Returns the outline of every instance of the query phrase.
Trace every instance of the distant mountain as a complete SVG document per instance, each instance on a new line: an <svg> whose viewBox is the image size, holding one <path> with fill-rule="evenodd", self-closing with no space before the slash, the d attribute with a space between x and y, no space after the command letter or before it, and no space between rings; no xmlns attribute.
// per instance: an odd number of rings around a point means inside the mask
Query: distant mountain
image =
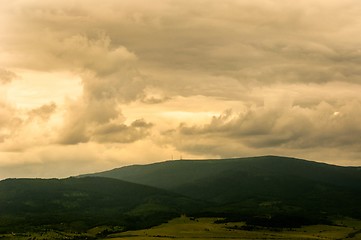
<svg viewBox="0 0 361 240"><path fill-rule="evenodd" d="M36 226L50 226L58 228L81 230L100 225L112 225L123 226L128 229L147 227L159 224L193 208L197 208L198 203L179 195L151 187L109 178L95 178L87 177L85 178L51 179L9 179L0 181L0 231L8 231L18 227L22 230L28 226L32 229Z"/></svg>
<svg viewBox="0 0 361 240"><path fill-rule="evenodd" d="M116 226L117 231L144 228L159 224L184 213L190 216L203 216L222 217L229 221L244 220L250 225L289 227L320 223L334 217L345 216L361 218L361 169L357 167L342 167L298 159L272 156L216 160L182 160L124 167L105 172L64 179L9 179L0 181L0 232L25 231L45 231L49 229L72 231L85 231L96 226Z"/></svg>
<svg viewBox="0 0 361 240"><path fill-rule="evenodd" d="M232 213L255 214L287 213L291 212L304 213L308 215L312 213L328 215L345 215L357 217L361 217L361 167L344 167L292 158L272 156L215 160L184 160L170 161L145 165L133 165L90 175L120 179L128 181L165 189L194 198L212 202L214 206L206 211L213 212L227 212Z"/></svg>
<svg viewBox="0 0 361 240"><path fill-rule="evenodd" d="M103 172L84 175L82 176L98 176L119 179L131 182L172 190L204 180L204 179L215 178L223 176L230 176L233 174L240 176L250 174L257 176L279 176L277 177L290 176L299 177L305 179L330 184L337 186L361 190L361 167L343 167L293 158L273 156L264 156L260 157L240 158L214 160L179 160L162 162L145 165L135 165L127 166Z"/></svg>

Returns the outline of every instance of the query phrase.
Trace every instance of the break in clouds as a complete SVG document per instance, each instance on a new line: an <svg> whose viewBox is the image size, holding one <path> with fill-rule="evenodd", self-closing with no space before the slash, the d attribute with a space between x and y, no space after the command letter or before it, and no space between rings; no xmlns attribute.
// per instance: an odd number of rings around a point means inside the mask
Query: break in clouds
<svg viewBox="0 0 361 240"><path fill-rule="evenodd" d="M179 1L158 0L149 2L141 0L131 1L45 1L3 1L0 13L0 167L0 177L36 176L43 177L67 176L92 171L97 171L132 163L146 163L173 158L220 158L272 154L292 156L342 165L360 165L361 107L361 20L359 16L361 5L357 0L335 1L304 1L300 2L278 1L215 0Z"/></svg>

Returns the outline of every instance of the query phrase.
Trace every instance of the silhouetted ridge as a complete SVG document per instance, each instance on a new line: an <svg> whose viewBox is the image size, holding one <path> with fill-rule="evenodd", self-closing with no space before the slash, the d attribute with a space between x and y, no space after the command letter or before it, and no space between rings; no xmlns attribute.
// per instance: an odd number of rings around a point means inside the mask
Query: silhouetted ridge
<svg viewBox="0 0 361 240"><path fill-rule="evenodd" d="M279 175L277 176L289 175L322 182L349 188L361 189L361 172L359 167L344 167L309 161L294 158L271 156L261 156L263 157L238 158L215 160L181 160L169 161L144 165L135 165L123 167L100 173L90 174L88 176L98 176L114 178L166 189L173 189L192 182L205 178L222 175L228 175L228 173L251 173L255 175Z"/></svg>
<svg viewBox="0 0 361 240"><path fill-rule="evenodd" d="M148 185L169 190L193 198L213 202L213 208L206 210L213 213L218 212L247 215L260 214L288 214L293 211L299 217L315 214L316 216L325 215L343 215L361 217L361 172L359 167L343 167L293 158L272 156L215 160L183 160L169 161L146 165L137 165L120 168L91 175L115 178Z"/></svg>

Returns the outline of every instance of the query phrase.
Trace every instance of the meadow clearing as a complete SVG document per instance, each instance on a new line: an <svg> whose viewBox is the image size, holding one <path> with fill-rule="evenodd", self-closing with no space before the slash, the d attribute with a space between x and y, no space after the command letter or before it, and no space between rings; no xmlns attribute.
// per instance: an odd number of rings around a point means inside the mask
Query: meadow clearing
<svg viewBox="0 0 361 240"><path fill-rule="evenodd" d="M214 239L295 239L299 240L308 239L361 239L361 221L350 219L344 219L335 221L335 225L321 225L305 226L301 228L283 229L272 229L260 228L249 231L250 230L241 230L245 223L240 222L234 223L225 223L219 224L213 223L217 218L204 218L192 219L184 216L172 220L167 223L145 230L129 231L111 235L107 239L111 238L114 240L133 239L131 240L170 239L195 239L199 240Z"/></svg>

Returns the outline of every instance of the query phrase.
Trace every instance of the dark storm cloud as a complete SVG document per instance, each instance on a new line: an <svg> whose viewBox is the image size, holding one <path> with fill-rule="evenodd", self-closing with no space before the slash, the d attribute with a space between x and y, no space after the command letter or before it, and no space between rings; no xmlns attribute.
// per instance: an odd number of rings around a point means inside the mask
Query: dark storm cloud
<svg viewBox="0 0 361 240"><path fill-rule="evenodd" d="M122 143L130 143L144 138L149 135L149 130L152 126L152 124L148 123L141 119L140 119L133 122L128 126L124 124L110 124L102 126L95 130L93 137L95 141L99 142Z"/></svg>
<svg viewBox="0 0 361 240"><path fill-rule="evenodd" d="M286 1L222 1L198 1L190 3L182 1L153 1L151 6L144 1L139 0L132 2L107 1L95 10L92 6L93 1L87 2L80 1L76 4L68 3L40 3L32 1L25 1L13 16L16 27L23 31L9 37L14 46L24 51L20 60L23 65L47 69L51 68L68 67L74 65L92 69L101 74L106 74L119 65L116 60L116 51L109 51L106 56L94 46L108 44L109 49L119 49L122 45L135 54L142 60L141 64L159 70L171 69L234 77L243 83L254 81L262 83L271 83L276 81L289 82L325 82L337 80L350 81L360 83L360 79L354 74L360 71L360 46L357 38L359 31L358 10L360 4L356 1L305 1L291 4ZM110 63L93 59L112 58L112 53L115 60ZM108 39L97 39L98 33L105 33ZM19 36L27 40L22 42L12 39ZM29 55L36 56L39 61L33 61ZM93 48L84 52L91 44ZM35 34L43 36L40 40ZM13 4L10 9L17 7ZM25 29L32 29L31 33Z"/></svg>
<svg viewBox="0 0 361 240"><path fill-rule="evenodd" d="M205 151L204 153L212 153L224 156L227 155L228 148L222 146L227 145L237 145L255 149L272 148L293 149L324 148L328 148L353 149L359 152L360 146L359 138L361 135L361 126L357 123L361 116L361 104L357 101L353 101L339 107L340 112L336 111L334 106L326 103L321 103L313 108L302 108L298 106L294 106L278 109L280 108L255 107L241 113L234 113L229 110L219 116L212 118L210 122L204 125L190 126L183 124L175 131L170 132L166 134L178 139L178 147L183 150L198 153ZM219 144L213 139L222 139ZM179 139L182 139L183 144L179 144Z"/></svg>

